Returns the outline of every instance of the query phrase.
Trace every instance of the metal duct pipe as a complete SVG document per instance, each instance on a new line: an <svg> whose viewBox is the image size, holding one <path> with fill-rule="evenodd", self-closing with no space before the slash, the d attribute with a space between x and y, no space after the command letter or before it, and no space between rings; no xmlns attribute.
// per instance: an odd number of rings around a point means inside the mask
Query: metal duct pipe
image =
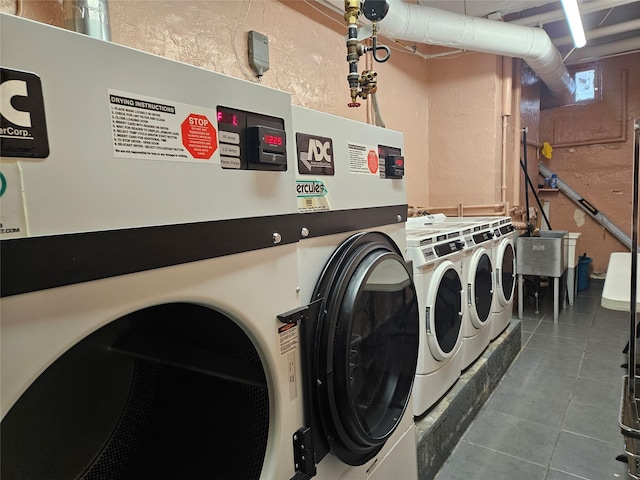
<svg viewBox="0 0 640 480"><path fill-rule="evenodd" d="M576 191L559 178L557 180L558 189L564 193L594 219L604 227L616 238L628 248L631 248L631 238L623 231L603 214L597 210L594 206L585 199ZM550 178L553 172L544 165L541 162L538 167L540 174Z"/></svg>
<svg viewBox="0 0 640 480"><path fill-rule="evenodd" d="M111 40L109 24L108 5L108 0L63 0L63 12L65 28L80 33L99 39L107 41Z"/></svg>
<svg viewBox="0 0 640 480"><path fill-rule="evenodd" d="M385 18L379 22L379 32L390 38L481 52L524 59L545 84L553 95L559 96L574 93L575 83L563 63L562 58L547 34L543 29L529 27L458 14L420 5L409 4L399 0L390 0L390 8Z"/></svg>

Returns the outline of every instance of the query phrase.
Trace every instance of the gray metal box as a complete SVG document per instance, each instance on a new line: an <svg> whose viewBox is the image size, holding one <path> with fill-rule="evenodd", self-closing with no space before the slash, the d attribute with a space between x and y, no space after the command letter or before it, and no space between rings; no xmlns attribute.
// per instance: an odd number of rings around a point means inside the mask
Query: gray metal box
<svg viewBox="0 0 640 480"><path fill-rule="evenodd" d="M565 246L568 236L568 231L541 231L539 237L529 237L521 236L517 238L516 245L516 268L517 274L556 277L561 277L567 266Z"/></svg>

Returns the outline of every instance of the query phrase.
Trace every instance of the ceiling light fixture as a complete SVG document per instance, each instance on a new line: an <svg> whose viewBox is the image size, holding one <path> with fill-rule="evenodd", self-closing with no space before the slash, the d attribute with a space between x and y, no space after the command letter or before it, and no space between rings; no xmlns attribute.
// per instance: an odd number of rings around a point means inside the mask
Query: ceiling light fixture
<svg viewBox="0 0 640 480"><path fill-rule="evenodd" d="M577 0L561 0L562 5L575 47L580 48L586 44L586 39L581 18L580 12L578 7Z"/></svg>

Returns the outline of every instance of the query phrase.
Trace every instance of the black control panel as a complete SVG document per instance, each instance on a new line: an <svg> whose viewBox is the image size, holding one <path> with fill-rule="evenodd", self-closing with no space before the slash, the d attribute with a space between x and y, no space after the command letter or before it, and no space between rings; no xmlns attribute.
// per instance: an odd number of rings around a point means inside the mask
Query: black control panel
<svg viewBox="0 0 640 480"><path fill-rule="evenodd" d="M283 119L260 114L223 107L218 107L217 112L219 145L222 168L229 169L248 170L287 171L286 138Z"/></svg>
<svg viewBox="0 0 640 480"><path fill-rule="evenodd" d="M475 244L479 244L492 240L494 237L494 233L490 231L485 231L483 232L474 234L473 239Z"/></svg>
<svg viewBox="0 0 640 480"><path fill-rule="evenodd" d="M460 240L450 242L442 243L434 246L434 250L435 250L438 257L440 257L463 250L464 246L464 242Z"/></svg>
<svg viewBox="0 0 640 480"><path fill-rule="evenodd" d="M381 168L380 176L383 178L398 179L402 179L404 175L404 158L400 149L399 148L380 145L378 147L378 156L384 163L384 169Z"/></svg>

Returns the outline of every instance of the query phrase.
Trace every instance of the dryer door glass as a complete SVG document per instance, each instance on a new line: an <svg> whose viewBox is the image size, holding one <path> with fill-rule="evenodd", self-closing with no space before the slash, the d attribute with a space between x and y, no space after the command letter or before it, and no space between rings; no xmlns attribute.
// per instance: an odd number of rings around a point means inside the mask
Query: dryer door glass
<svg viewBox="0 0 640 480"><path fill-rule="evenodd" d="M502 255L501 270L500 278L501 286L499 293L501 301L505 307L512 299L514 291L515 281L515 253L512 245L510 242L505 244L504 251Z"/></svg>
<svg viewBox="0 0 640 480"><path fill-rule="evenodd" d="M473 324L480 323L481 325L475 325L477 328L486 323L489 318L491 311L493 296L492 267L491 260L487 254L483 253L479 260L475 271L474 282L472 291L475 314L472 315Z"/></svg>
<svg viewBox="0 0 640 480"><path fill-rule="evenodd" d="M409 401L418 356L418 319L417 298L410 270L392 240L383 234L369 232L350 239L337 250L325 270L319 284L323 291L325 317L319 330L317 377L319 381L319 399L326 436L333 437L330 448L343 461L352 465L363 464L375 455L400 423Z"/></svg>
<svg viewBox="0 0 640 480"><path fill-rule="evenodd" d="M435 304L435 312L434 317L436 338L440 347L444 353L450 353L456 345L461 328L461 324L462 298L461 294L462 288L459 275L453 268L449 268L442 277L438 286Z"/></svg>

